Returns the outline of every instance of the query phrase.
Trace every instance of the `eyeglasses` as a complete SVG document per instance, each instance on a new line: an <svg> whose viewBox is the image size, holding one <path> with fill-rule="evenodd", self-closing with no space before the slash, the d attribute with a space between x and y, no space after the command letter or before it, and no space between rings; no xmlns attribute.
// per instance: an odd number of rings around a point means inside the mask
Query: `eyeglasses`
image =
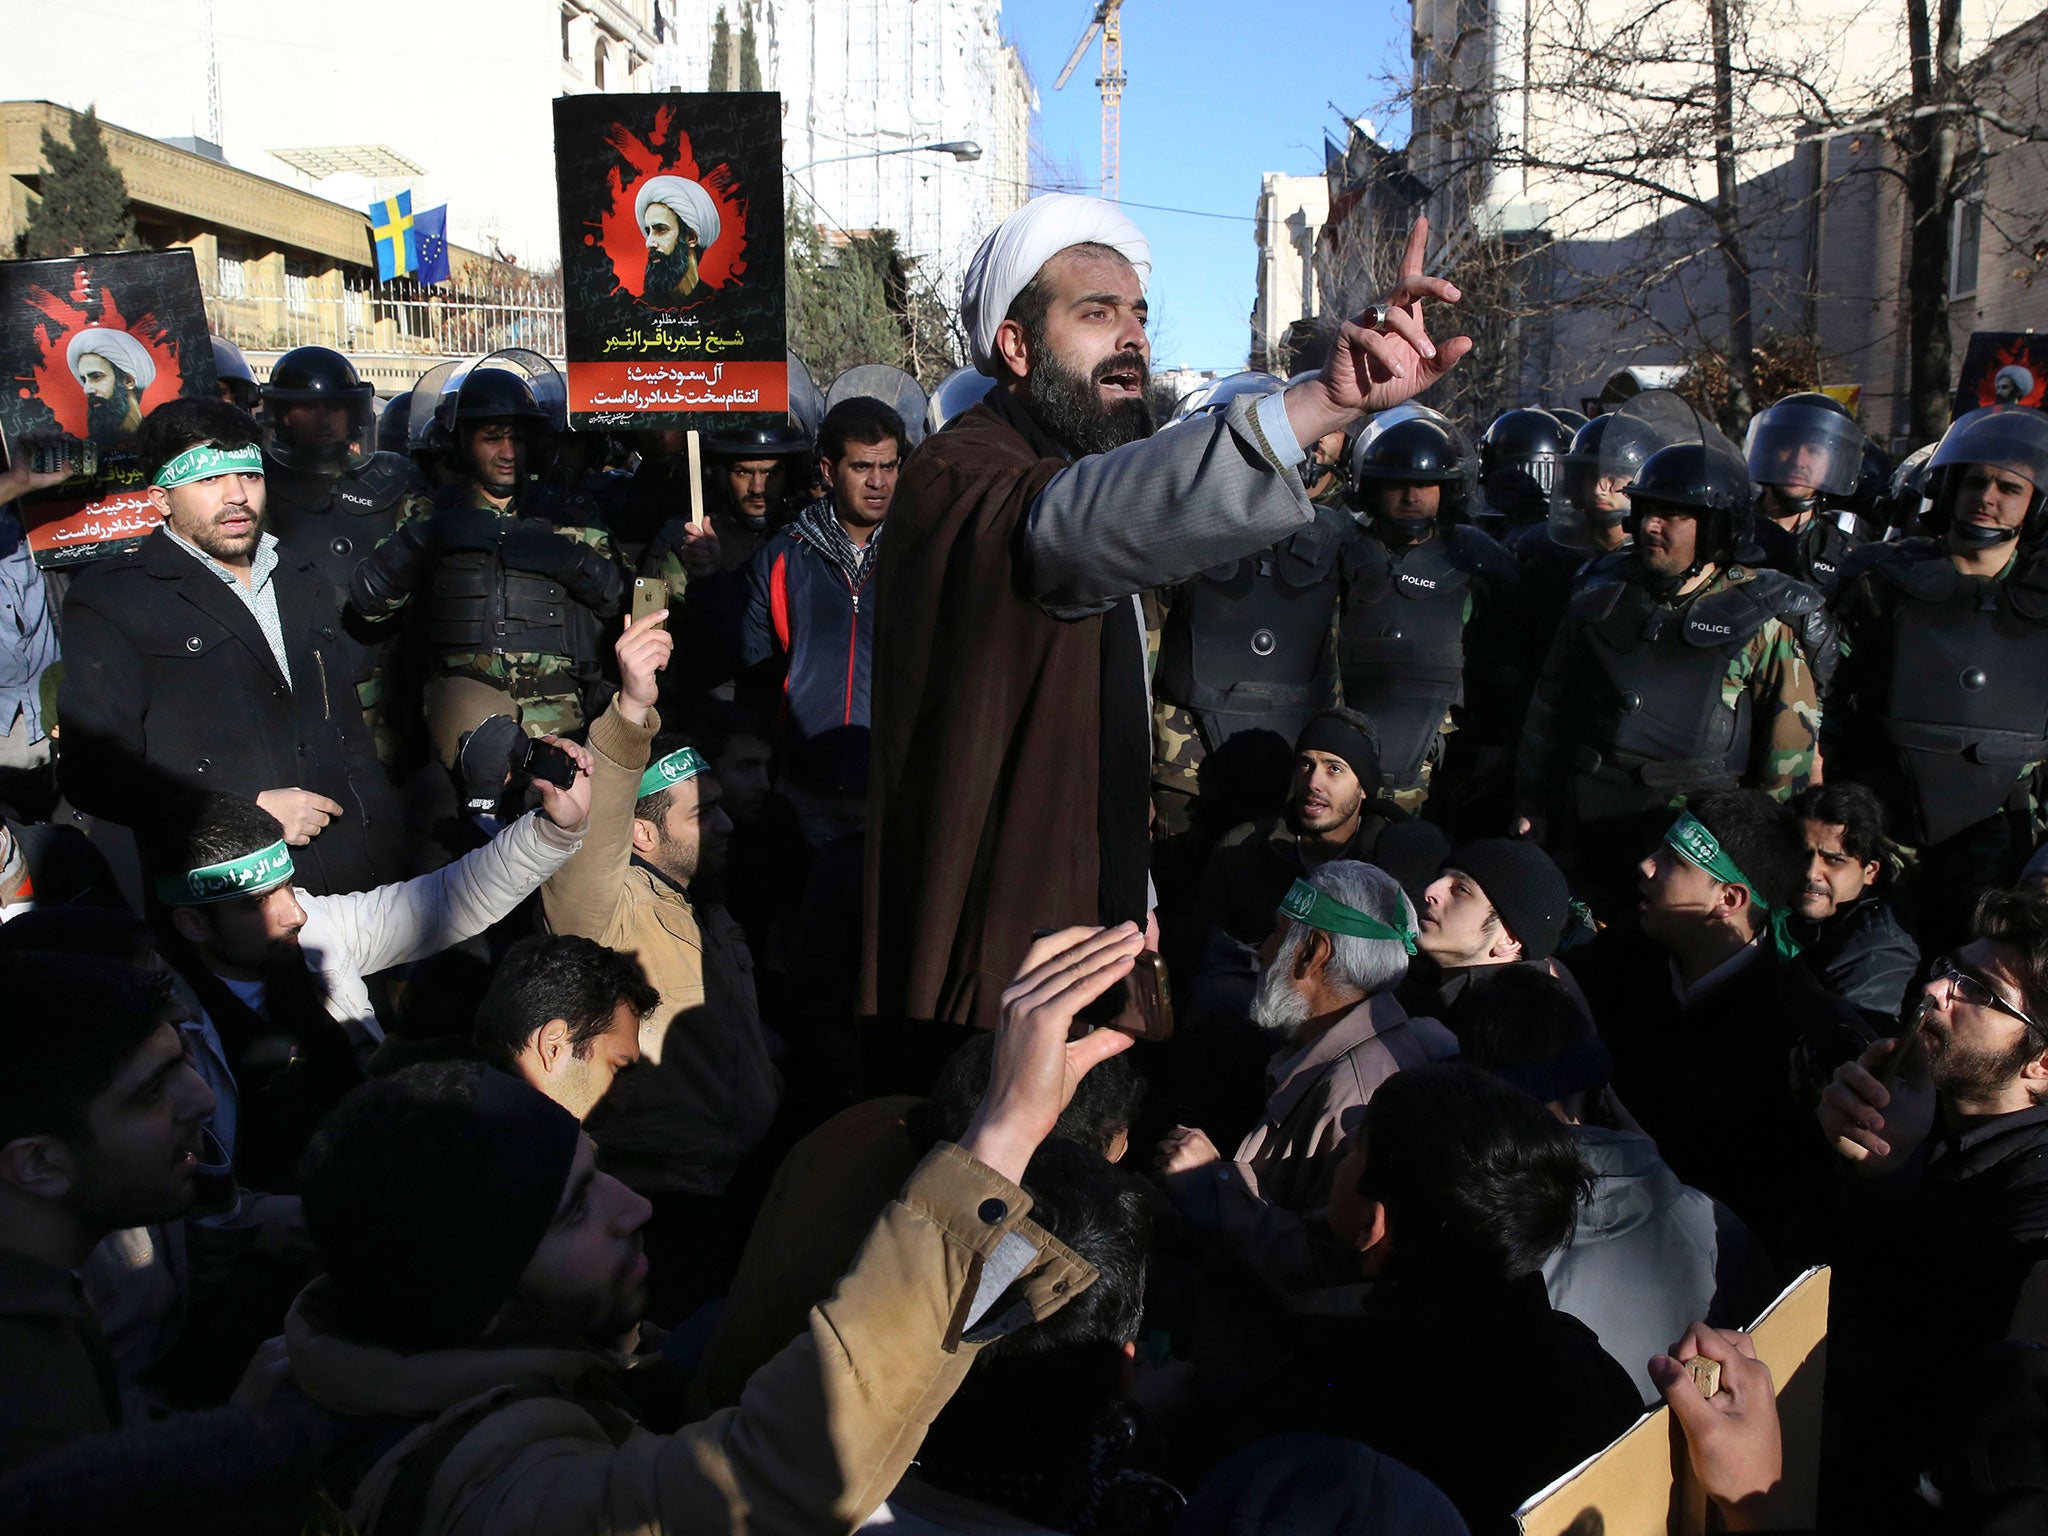
<svg viewBox="0 0 2048 1536"><path fill-rule="evenodd" d="M2029 1015L2000 996L1987 981L1958 967L1950 956L1940 956L1933 963L1929 980L1948 983L1955 997L1970 1005L1996 1009L2018 1020L2037 1036L2048 1035Z"/></svg>

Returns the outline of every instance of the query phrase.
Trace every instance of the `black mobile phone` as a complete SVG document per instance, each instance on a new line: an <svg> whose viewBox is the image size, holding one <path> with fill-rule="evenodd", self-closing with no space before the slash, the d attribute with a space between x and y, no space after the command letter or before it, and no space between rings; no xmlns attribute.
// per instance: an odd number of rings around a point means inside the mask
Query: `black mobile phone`
<svg viewBox="0 0 2048 1536"><path fill-rule="evenodd" d="M511 765L514 770L564 789L573 785L578 771L574 760L557 745L536 738L522 737L524 745L515 748Z"/></svg>

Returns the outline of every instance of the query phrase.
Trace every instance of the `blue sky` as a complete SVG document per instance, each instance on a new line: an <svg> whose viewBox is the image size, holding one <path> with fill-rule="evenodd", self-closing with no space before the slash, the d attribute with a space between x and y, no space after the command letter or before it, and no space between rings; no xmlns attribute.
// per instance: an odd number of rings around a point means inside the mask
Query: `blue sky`
<svg viewBox="0 0 2048 1536"><path fill-rule="evenodd" d="M1126 85L1122 114L1122 195L1124 202L1230 216L1222 219L1129 206L1154 248L1155 365L1234 369L1244 366L1255 287L1254 212L1263 171L1315 174L1321 170L1323 134L1343 140L1343 114L1370 116L1397 143L1406 129L1385 130L1388 72L1405 67L1410 9L1386 0L1276 0L1262 6L1219 0L1126 0L1122 10ZM1021 51L1040 94L1039 141L1055 166L1079 173L1079 190L1095 190L1100 166L1099 54L1093 44L1063 92L1052 85L1092 11L1092 0L1004 0L1004 30Z"/></svg>

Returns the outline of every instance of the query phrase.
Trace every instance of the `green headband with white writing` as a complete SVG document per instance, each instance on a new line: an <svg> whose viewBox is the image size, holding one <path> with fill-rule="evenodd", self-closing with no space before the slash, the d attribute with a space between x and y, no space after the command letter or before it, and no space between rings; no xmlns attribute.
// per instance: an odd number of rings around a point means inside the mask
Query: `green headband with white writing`
<svg viewBox="0 0 2048 1536"><path fill-rule="evenodd" d="M1746 890L1753 905L1767 920L1773 944L1781 958L1789 959L1798 956L1802 947L1790 932L1790 908L1772 905L1723 850L1714 834L1689 813L1682 813L1666 836L1665 843L1720 883L1738 885Z"/></svg>
<svg viewBox="0 0 2048 1536"><path fill-rule="evenodd" d="M263 474L262 455L257 447L228 448L209 442L195 445L178 454L162 467L152 481L154 486L168 490L202 480L229 474Z"/></svg>
<svg viewBox="0 0 2048 1536"><path fill-rule="evenodd" d="M1412 929L1392 927L1331 897L1303 880L1297 879L1280 904L1280 910L1295 921L1328 932L1350 936L1396 942L1411 956L1417 952L1417 935Z"/></svg>
<svg viewBox="0 0 2048 1536"><path fill-rule="evenodd" d="M165 904L173 906L205 905L259 895L292 881L295 870L289 849L283 840L241 857L194 869L182 875L158 878L155 882L156 893Z"/></svg>
<svg viewBox="0 0 2048 1536"><path fill-rule="evenodd" d="M639 782L638 797L643 798L686 781L707 770L710 764L695 748L684 747L651 764L644 772Z"/></svg>

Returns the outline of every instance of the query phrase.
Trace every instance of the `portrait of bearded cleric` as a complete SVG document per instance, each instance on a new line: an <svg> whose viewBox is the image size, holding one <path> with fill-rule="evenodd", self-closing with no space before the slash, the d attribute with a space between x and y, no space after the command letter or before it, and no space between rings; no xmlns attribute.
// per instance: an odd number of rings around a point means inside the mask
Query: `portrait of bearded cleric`
<svg viewBox="0 0 2048 1536"><path fill-rule="evenodd" d="M675 175L658 175L642 183L635 196L635 218L647 246L647 263L642 295L648 303L671 304L689 295L700 285L699 258L718 238L722 225L718 205L699 182Z"/></svg>
<svg viewBox="0 0 2048 1536"><path fill-rule="evenodd" d="M143 414L142 397L156 378L157 365L149 350L127 331L101 327L89 327L74 334L66 347L66 363L86 399L88 436L103 447L124 441L139 431Z"/></svg>

